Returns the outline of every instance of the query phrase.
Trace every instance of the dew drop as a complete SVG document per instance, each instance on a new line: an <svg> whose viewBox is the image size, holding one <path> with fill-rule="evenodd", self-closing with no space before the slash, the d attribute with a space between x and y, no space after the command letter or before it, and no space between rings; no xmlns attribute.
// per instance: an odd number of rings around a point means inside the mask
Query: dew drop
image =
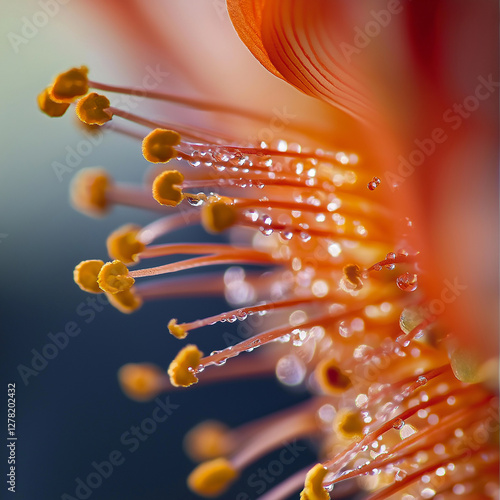
<svg viewBox="0 0 500 500"><path fill-rule="evenodd" d="M397 481L401 481L407 476L407 472L403 470L399 469L395 475L395 480Z"/></svg>
<svg viewBox="0 0 500 500"><path fill-rule="evenodd" d="M372 191L376 189L380 184L381 180L377 177L373 177L373 178L368 184L368 189Z"/></svg>
<svg viewBox="0 0 500 500"><path fill-rule="evenodd" d="M399 418L395 420L393 424L393 428L399 430L404 426L404 421L401 419Z"/></svg>
<svg viewBox="0 0 500 500"><path fill-rule="evenodd" d="M193 198L195 197L187 197L187 200L190 205L196 207L201 206L204 202L203 198L201 197Z"/></svg>
<svg viewBox="0 0 500 500"><path fill-rule="evenodd" d="M416 290L418 285L417 280L417 275L414 273L405 272L396 279L397 286L402 290L408 292L412 292Z"/></svg>

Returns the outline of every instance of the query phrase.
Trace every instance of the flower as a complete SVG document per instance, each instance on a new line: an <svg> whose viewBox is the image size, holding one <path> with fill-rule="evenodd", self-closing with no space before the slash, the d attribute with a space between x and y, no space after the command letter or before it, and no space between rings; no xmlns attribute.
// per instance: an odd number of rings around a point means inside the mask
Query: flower
<svg viewBox="0 0 500 500"><path fill-rule="evenodd" d="M188 478L190 489L208 498L222 494L249 464L290 438L320 435L320 463L299 472L267 494L266 499L283 498L303 486L302 499L326 498L333 487L345 481L379 499L406 494L405 498L460 495L492 497L498 492L498 405L489 362L462 346L463 335L449 333L457 309L449 310L465 290L459 280L445 279L445 289L429 256L429 242L421 226L432 232L433 224L421 224L413 180L390 168L420 121L431 123L435 116L427 103L416 118L407 114L422 89L408 77L416 71L406 45L388 74L372 67L383 62L400 22L397 15L413 20L420 10L404 14L398 2L372 12L343 2L267 1L228 1L228 9L239 37L268 71L305 92L339 108L361 121L364 138L354 152L335 149L335 142L304 123L290 121L275 141L249 141L235 129L206 128L192 123L172 123L112 106L104 92L133 95L136 90L87 80L87 68L73 68L59 77L39 98L40 107L51 116L59 116L68 102L76 101L76 113L85 124L106 126L120 118L135 126L121 131L141 141L143 156L154 165L145 185L133 189L114 182L103 170L82 171L72 187L73 204L94 216L120 203L171 213L142 228L127 225L110 234L107 244L111 261L84 261L75 268L75 282L90 293L105 293L119 310L131 313L150 300L221 293L235 309L186 323L172 317L168 328L177 339L193 338L191 331L220 322L244 321L261 314L265 325L248 338L206 356L193 344L184 345L166 371L151 365L126 365L119 373L124 392L138 401L153 397L161 391L275 371L285 385L307 384L312 394L311 401L231 432L220 423L201 423L187 438L187 451L203 461ZM217 119L238 114L256 128L269 121L269 116L232 105L142 89L142 97L211 112ZM201 223L208 233L231 232L231 243L152 243L182 226ZM217 265L231 266L222 274L201 271L194 277L148 279L154 276ZM196 255L190 258L139 269L128 269L150 258L166 258L175 255ZM345 42L353 19L360 24L365 46ZM450 140L431 164L449 161L455 141ZM432 146L419 139L420 157ZM432 133L434 144L443 142L444 132ZM379 21L370 39L369 23ZM433 298L440 282L440 299Z"/></svg>

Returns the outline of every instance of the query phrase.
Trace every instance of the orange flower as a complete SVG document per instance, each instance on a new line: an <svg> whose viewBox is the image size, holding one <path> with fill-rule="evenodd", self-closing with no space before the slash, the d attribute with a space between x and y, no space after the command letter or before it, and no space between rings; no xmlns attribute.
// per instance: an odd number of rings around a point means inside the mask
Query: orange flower
<svg viewBox="0 0 500 500"><path fill-rule="evenodd" d="M266 500L284 498L303 487L301 499L329 498L328 492L342 483L367 492L370 499L397 498L494 498L498 491L498 406L491 359L495 346L490 312L477 320L487 341L472 353L466 341L472 308L485 300L468 287L480 277L490 283L483 270L462 272L460 251L451 254L446 236L456 233L441 224L449 224L450 207L436 196L458 188L448 177L448 165L464 166L456 156L464 152L461 142L467 138L468 154L477 154L480 144L491 155L490 114L478 105L492 96L498 84L487 72L477 75L471 95L453 106L451 70L440 75L436 71L445 60L425 59L446 47L442 31L454 28L458 18L440 17L450 9L445 1L428 6L374 1L370 10L358 3L328 0L227 0L228 12L241 40L268 71L321 102L323 123L285 117L278 137L249 139L236 127L224 127L223 118L236 116L256 131L277 119L257 109L141 88L141 97L209 112L217 125L211 127L135 113L113 106L100 92L133 95L137 90L87 80L83 86L93 92L75 103L79 118L104 127L121 118L134 127L117 129L141 141L143 156L154 165L145 185L133 189L116 183L100 169L81 173L73 186L74 205L96 216L119 203L171 213L142 228L128 225L114 232L107 241L114 262L84 261L74 275L79 286L94 293L103 289L122 312L132 312L150 300L223 294L234 309L213 316L184 323L172 318L168 328L176 338L192 337L191 331L220 322L250 321L265 316L249 338L206 356L193 344L184 345L166 371L151 365L127 365L119 374L125 393L141 401L174 387L273 373L286 385L308 385L311 401L234 430L213 422L198 425L187 438L187 451L203 461L187 479L191 490L209 498L223 493L248 465L289 439L320 435L320 463L297 473L265 495ZM231 243L152 243L180 227L200 223L209 233L230 232ZM340 149L327 129L340 123L358 136L354 150ZM122 255L130 267L149 258L190 255L194 257L130 271L116 256ZM230 265L223 274L205 272L177 278L144 279L214 265ZM39 104L51 116L59 115L44 97ZM477 105L477 115L468 122L461 112ZM82 284L81 271L90 262L95 265ZM77 73L80 90L82 71L67 71L65 79ZM422 37L423 15L430 30ZM466 255L470 246L461 239L460 244ZM461 229L473 230L464 219ZM52 86L42 95L51 97Z"/></svg>

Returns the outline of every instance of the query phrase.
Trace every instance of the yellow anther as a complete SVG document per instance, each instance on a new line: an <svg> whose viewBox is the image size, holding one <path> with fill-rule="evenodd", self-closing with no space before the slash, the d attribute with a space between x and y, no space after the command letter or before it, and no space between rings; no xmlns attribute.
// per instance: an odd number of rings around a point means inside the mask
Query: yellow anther
<svg viewBox="0 0 500 500"><path fill-rule="evenodd" d="M323 481L328 471L322 464L317 464L307 473L304 486L300 496L300 500L329 500L330 496L326 489L323 486Z"/></svg>
<svg viewBox="0 0 500 500"><path fill-rule="evenodd" d="M113 294L109 293L106 294L110 304L123 313L128 314L134 312L142 306L142 301L140 297L135 293L133 287L127 290Z"/></svg>
<svg viewBox="0 0 500 500"><path fill-rule="evenodd" d="M356 291L360 290L363 286L363 282L361 280L361 270L359 266L354 264L347 264L343 269L344 278L346 286L350 289Z"/></svg>
<svg viewBox="0 0 500 500"><path fill-rule="evenodd" d="M130 363L121 367L118 373L119 382L124 393L132 399L139 401L147 401L153 399L162 389L162 383L163 371L155 365L151 364L134 364Z"/></svg>
<svg viewBox="0 0 500 500"><path fill-rule="evenodd" d="M171 319L168 324L168 328L170 333L175 337L179 339L184 339L187 335L187 331L183 328L177 324L177 319Z"/></svg>
<svg viewBox="0 0 500 500"><path fill-rule="evenodd" d="M230 485L238 476L238 472L226 458L218 458L208 462L202 463L192 471L188 478L188 487L194 492L205 497L214 497L219 495L226 491Z"/></svg>
<svg viewBox="0 0 500 500"><path fill-rule="evenodd" d="M211 420L200 423L188 432L184 439L184 447L188 455L194 460L199 462L224 456L232 450L229 435L229 428L221 422Z"/></svg>
<svg viewBox="0 0 500 500"><path fill-rule="evenodd" d="M108 253L111 258L119 260L126 264L130 264L139 261L138 254L145 250L145 244L137 239L137 235L141 229L141 227L133 224L127 224L112 232L108 237L106 243Z"/></svg>
<svg viewBox="0 0 500 500"><path fill-rule="evenodd" d="M103 292L100 288L97 281L99 272L105 263L101 260L87 260L79 263L74 270L74 280L79 287L86 292L98 294Z"/></svg>
<svg viewBox="0 0 500 500"><path fill-rule="evenodd" d="M115 261L104 264L98 276L98 283L100 288L108 293L115 294L119 292L122 292L131 288L135 281L132 277L128 276L129 270L120 260L113 260Z"/></svg>
<svg viewBox="0 0 500 500"><path fill-rule="evenodd" d="M456 378L462 382L467 383L476 383L481 381L483 377L482 376L481 364L473 352L468 349L460 347L454 349L450 356L450 361L451 367Z"/></svg>
<svg viewBox="0 0 500 500"><path fill-rule="evenodd" d="M87 73L88 75L88 69L85 65L78 68L73 68L57 76L54 81L50 90L50 95L53 100L57 102L70 103L79 97L85 95L89 91Z"/></svg>
<svg viewBox="0 0 500 500"><path fill-rule="evenodd" d="M177 206L183 199L183 194L180 186L184 180L184 176L178 170L169 170L162 173L156 177L153 183L153 196L156 201L162 205Z"/></svg>
<svg viewBox="0 0 500 500"><path fill-rule="evenodd" d="M203 205L201 213L201 219L203 227L209 232L214 233L221 232L233 226L237 218L237 213L235 207L229 203L229 199L218 199L214 201L209 201Z"/></svg>
<svg viewBox="0 0 500 500"><path fill-rule="evenodd" d="M52 99L50 95L50 87L44 90L38 95L37 100L40 110L46 114L51 117L59 117L63 115L69 107L68 103L57 102Z"/></svg>
<svg viewBox="0 0 500 500"><path fill-rule="evenodd" d="M348 440L362 439L363 435L364 424L361 416L359 412L346 409L342 409L337 412L334 423L334 429L339 437Z"/></svg>
<svg viewBox="0 0 500 500"><path fill-rule="evenodd" d="M203 353L194 345L186 345L177 355L175 359L171 363L168 369L168 375L173 386L180 387L186 387L198 382L198 379L194 373L195 368L199 365Z"/></svg>
<svg viewBox="0 0 500 500"><path fill-rule="evenodd" d="M174 147L180 144L181 137L177 132L158 128L154 130L143 139L142 146L142 152L145 159L152 163L166 163L178 155Z"/></svg>
<svg viewBox="0 0 500 500"><path fill-rule="evenodd" d="M341 371L335 360L327 359L320 362L317 367L315 372L317 380L324 392L328 394L341 394L352 385L350 378Z"/></svg>
<svg viewBox="0 0 500 500"><path fill-rule="evenodd" d="M88 215L95 216L102 216L107 212L109 205L106 194L111 182L110 178L105 170L98 168L86 168L78 172L74 178L70 188L70 196L73 206L78 210Z"/></svg>
<svg viewBox="0 0 500 500"><path fill-rule="evenodd" d="M88 125L102 125L111 120L113 115L110 111L106 111L110 106L110 101L105 96L95 93L91 93L78 101L76 105L76 113L80 120Z"/></svg>

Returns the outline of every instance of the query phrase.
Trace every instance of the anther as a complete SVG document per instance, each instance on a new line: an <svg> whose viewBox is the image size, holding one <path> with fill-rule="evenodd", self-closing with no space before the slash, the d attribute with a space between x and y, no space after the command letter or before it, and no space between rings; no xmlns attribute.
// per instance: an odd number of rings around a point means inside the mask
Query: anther
<svg viewBox="0 0 500 500"><path fill-rule="evenodd" d="M76 106L76 114L80 120L88 125L102 125L111 120L113 115L108 109L110 106L110 101L105 96L95 93L91 93L79 100Z"/></svg>
<svg viewBox="0 0 500 500"><path fill-rule="evenodd" d="M177 319L174 318L169 321L168 326L169 332L175 337L179 339L184 339L187 335L187 331L181 326L177 324Z"/></svg>
<svg viewBox="0 0 500 500"><path fill-rule="evenodd" d="M343 269L343 282L346 287L351 290L358 291L363 287L363 283L361 279L361 270L359 266L354 264L347 264Z"/></svg>
<svg viewBox="0 0 500 500"><path fill-rule="evenodd" d="M138 254L145 250L146 246L142 242L137 239L137 235L142 228L139 226L131 224L127 224L112 232L108 237L106 243L108 253L111 258L119 260L126 264L131 264L139 261Z"/></svg>
<svg viewBox="0 0 500 500"><path fill-rule="evenodd" d="M207 462L203 463L193 470L188 479L188 487L194 492L205 497L214 497L219 495L226 491L230 485L238 476L238 472L226 458L218 458Z"/></svg>
<svg viewBox="0 0 500 500"><path fill-rule="evenodd" d="M50 86L44 90L38 95L37 100L40 110L46 114L51 117L59 117L63 115L69 107L69 103L64 103L58 102L53 100L50 94Z"/></svg>
<svg viewBox="0 0 500 500"><path fill-rule="evenodd" d="M187 345L178 353L176 357L171 363L168 369L168 375L173 386L180 387L186 387L194 384L198 382L198 379L194 373L195 368L200 364L200 361L203 354L195 345Z"/></svg>
<svg viewBox="0 0 500 500"><path fill-rule="evenodd" d="M219 421L209 420L197 425L188 432L184 439L184 447L188 455L194 460L199 462L224 456L232 450L231 441L229 435L230 431L228 427Z"/></svg>
<svg viewBox="0 0 500 500"><path fill-rule="evenodd" d="M98 286L98 275L104 264L103 260L86 260L77 265L74 270L74 280L79 287L86 292L98 294L104 291Z"/></svg>
<svg viewBox="0 0 500 500"><path fill-rule="evenodd" d="M182 190L180 186L184 180L184 176L178 170L170 170L162 173L155 178L152 189L153 191L153 196L156 201L162 205L173 206L177 206L184 198Z"/></svg>
<svg viewBox="0 0 500 500"><path fill-rule="evenodd" d="M78 172L72 181L70 189L70 198L72 203L76 209L88 215L96 217L104 215L109 209L109 203L106 195L112 181L106 171L100 168L93 167L84 169Z"/></svg>
<svg viewBox="0 0 500 500"><path fill-rule="evenodd" d="M177 132L158 128L154 130L143 139L142 146L142 152L145 159L152 163L166 163L178 155L174 147L180 144L181 137Z"/></svg>
<svg viewBox="0 0 500 500"><path fill-rule="evenodd" d="M346 375L343 372L337 365L336 361L332 359L327 359L320 362L317 367L315 372L317 380L324 392L328 394L340 394L347 390L352 384L350 378Z"/></svg>
<svg viewBox="0 0 500 500"><path fill-rule="evenodd" d="M304 486L300 496L300 500L330 500L330 495L323 486L322 483L328 471L322 464L317 464L307 473Z"/></svg>
<svg viewBox="0 0 500 500"><path fill-rule="evenodd" d="M134 292L134 287L117 293L107 293L107 297L110 304L121 312L126 314L130 314L138 309L142 306L142 299L138 294Z"/></svg>
<svg viewBox="0 0 500 500"><path fill-rule="evenodd" d="M203 227L209 232L214 233L219 233L229 228L234 225L237 219L237 214L234 205L230 204L228 199L217 199L213 201L209 201L203 205L201 212L201 219Z"/></svg>
<svg viewBox="0 0 500 500"><path fill-rule="evenodd" d="M339 436L346 440L353 440L362 438L363 434L364 424L361 416L359 412L346 409L342 409L337 412L334 424L334 429Z"/></svg>
<svg viewBox="0 0 500 500"><path fill-rule="evenodd" d="M85 66L81 66L80 68L73 68L65 72L58 75L55 79L50 89L50 96L53 101L61 103L70 103L75 101L79 97L83 96L88 93L89 88L87 75L89 69Z"/></svg>
<svg viewBox="0 0 500 500"><path fill-rule="evenodd" d="M115 261L104 264L98 276L98 284L101 289L112 294L125 291L131 288L135 281L129 274L128 268L119 260L113 260Z"/></svg>
<svg viewBox="0 0 500 500"><path fill-rule="evenodd" d="M158 366L151 364L136 364L130 363L121 367L118 373L118 377L120 385L124 393L132 399L139 401L149 401L159 394L162 388L162 382L163 372Z"/></svg>

